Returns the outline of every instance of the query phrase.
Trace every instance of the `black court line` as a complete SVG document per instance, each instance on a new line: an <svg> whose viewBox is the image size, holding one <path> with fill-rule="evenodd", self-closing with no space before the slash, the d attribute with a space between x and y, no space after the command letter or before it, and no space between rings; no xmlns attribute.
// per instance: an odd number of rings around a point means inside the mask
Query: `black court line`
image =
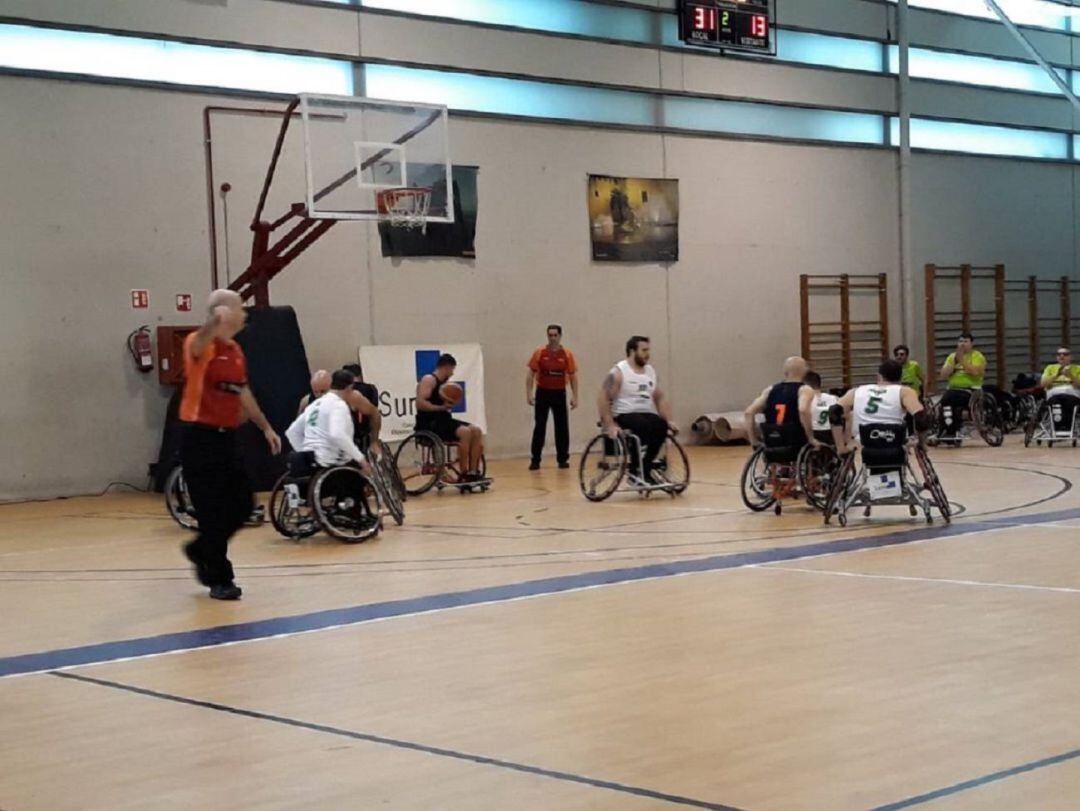
<svg viewBox="0 0 1080 811"><path fill-rule="evenodd" d="M742 811L735 807L596 778L480 755L371 734L222 704L194 699L117 682L70 673L50 672L52 676L124 691L152 698L278 724L455 760L504 769L532 775L666 802L679 805L716 811Z"/></svg>
<svg viewBox="0 0 1080 811"><path fill-rule="evenodd" d="M871 811L898 811L924 804L943 797L950 796L1018 775L1072 760L1080 757L1080 749L1075 749L1058 755L1022 764L1018 766L999 771L923 794L871 809Z"/></svg>

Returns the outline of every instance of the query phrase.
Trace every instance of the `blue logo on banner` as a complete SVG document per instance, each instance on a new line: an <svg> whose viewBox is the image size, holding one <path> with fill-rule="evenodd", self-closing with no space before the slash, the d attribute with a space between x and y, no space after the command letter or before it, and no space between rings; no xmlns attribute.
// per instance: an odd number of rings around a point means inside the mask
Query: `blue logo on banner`
<svg viewBox="0 0 1080 811"><path fill-rule="evenodd" d="M434 374L438 357L442 354L441 350L435 349L415 350L415 365L417 380L428 374ZM467 390L465 381L455 380L454 382L461 387L463 393L460 402L452 408L451 413L459 414L467 412Z"/></svg>

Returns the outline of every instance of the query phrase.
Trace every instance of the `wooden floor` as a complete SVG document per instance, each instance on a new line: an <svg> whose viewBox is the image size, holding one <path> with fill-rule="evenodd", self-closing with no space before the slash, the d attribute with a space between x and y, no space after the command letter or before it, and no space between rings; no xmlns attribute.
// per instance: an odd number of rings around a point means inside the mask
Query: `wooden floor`
<svg viewBox="0 0 1080 811"><path fill-rule="evenodd" d="M896 508L838 530L801 506L777 515L748 513L739 501L738 478L747 449L693 449L693 485L683 498L616 496L603 504L589 504L578 493L576 471L526 472L524 460L493 464L494 488L488 495L432 494L407 502L407 523L362 546L346 546L322 537L294 545L268 527L244 530L231 551L245 599L233 604L208 600L178 550L186 535L168 519L158 496L126 495L0 506L0 809L664 809L1077 809L1080 803L1080 497L1076 489L1080 451L1023 448L1011 437L1005 446L934 453L950 498L964 511L949 529L912 520Z"/></svg>

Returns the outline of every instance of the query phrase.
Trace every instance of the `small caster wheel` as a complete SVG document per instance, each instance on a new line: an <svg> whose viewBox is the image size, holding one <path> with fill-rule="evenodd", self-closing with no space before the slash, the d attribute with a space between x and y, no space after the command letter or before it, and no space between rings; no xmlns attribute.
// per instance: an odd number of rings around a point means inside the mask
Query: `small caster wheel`
<svg viewBox="0 0 1080 811"><path fill-rule="evenodd" d="M868 518L872 515L871 514L872 509L870 505L867 505L864 510L863 516Z"/></svg>
<svg viewBox="0 0 1080 811"><path fill-rule="evenodd" d="M838 516L838 521L841 527L846 527L847 523L847 519L846 514L840 513Z"/></svg>
<svg viewBox="0 0 1080 811"><path fill-rule="evenodd" d="M782 504L778 500L774 507L774 511L777 516L782 515Z"/></svg>
<svg viewBox="0 0 1080 811"><path fill-rule="evenodd" d="M910 505L909 508L909 514L913 517L917 515L917 509L914 505Z"/></svg>

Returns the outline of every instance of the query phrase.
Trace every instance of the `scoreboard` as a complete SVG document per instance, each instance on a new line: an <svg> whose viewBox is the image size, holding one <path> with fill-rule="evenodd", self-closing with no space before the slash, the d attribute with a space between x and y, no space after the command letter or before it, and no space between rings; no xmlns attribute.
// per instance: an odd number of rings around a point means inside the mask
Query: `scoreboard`
<svg viewBox="0 0 1080 811"><path fill-rule="evenodd" d="M775 0L681 0L679 6L681 39L688 44L724 50L735 50L772 55L776 53L774 29L775 19Z"/></svg>

